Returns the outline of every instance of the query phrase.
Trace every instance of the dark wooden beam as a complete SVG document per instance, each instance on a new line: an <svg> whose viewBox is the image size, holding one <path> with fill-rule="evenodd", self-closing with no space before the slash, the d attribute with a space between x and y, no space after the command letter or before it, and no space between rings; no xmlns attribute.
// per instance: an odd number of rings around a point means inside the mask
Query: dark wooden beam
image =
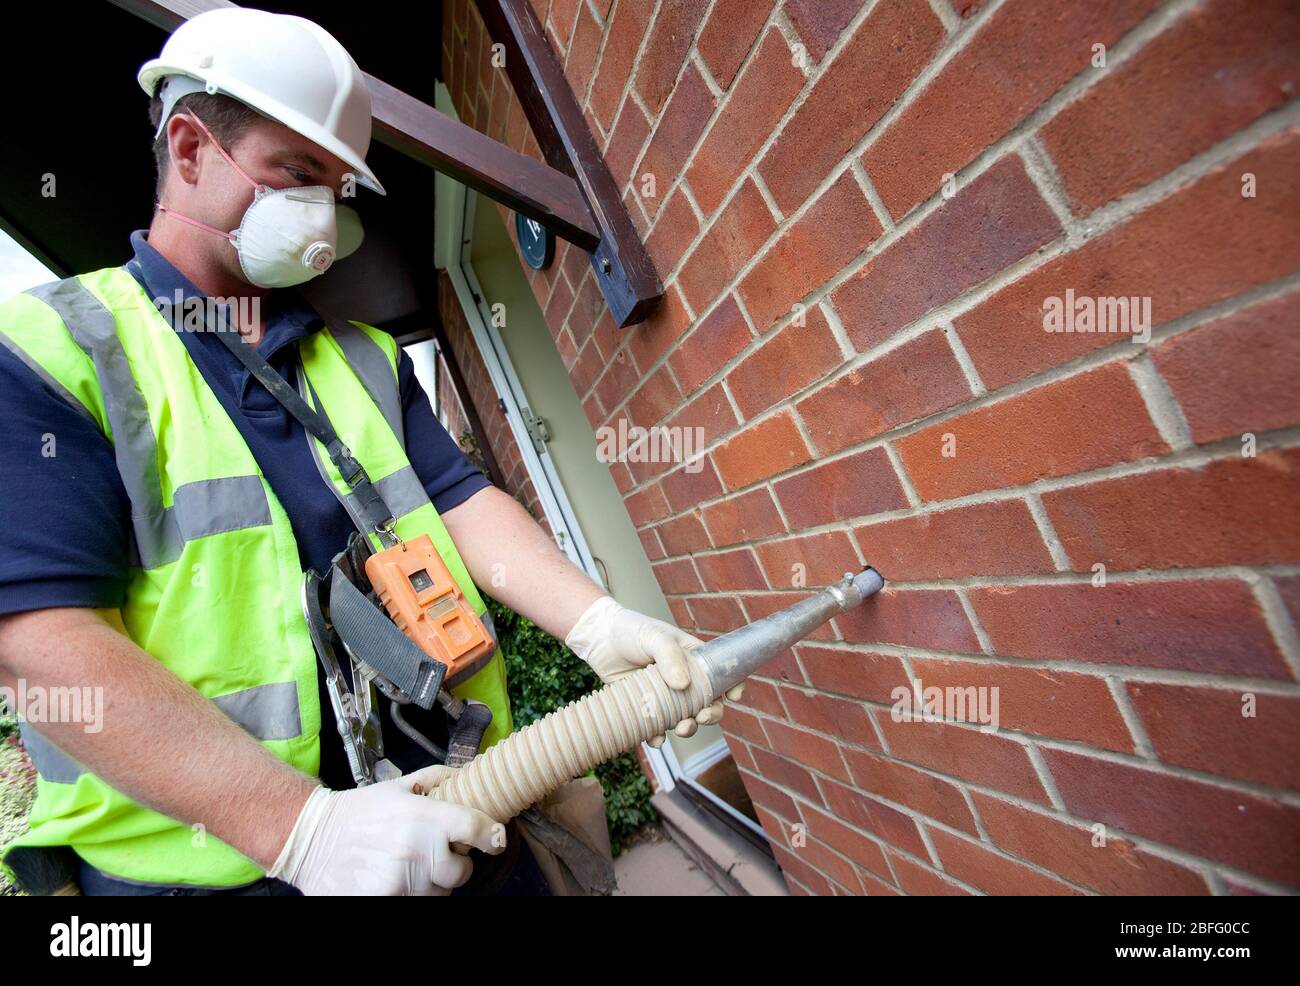
<svg viewBox="0 0 1300 986"><path fill-rule="evenodd" d="M552 167L576 177L600 231L600 240L590 256L595 275L616 324L622 327L644 320L656 306L664 289L649 255L623 203L622 198L560 64L545 37L544 30L527 0L474 0L493 41L504 45L506 70L545 157Z"/></svg>
<svg viewBox="0 0 1300 986"><path fill-rule="evenodd" d="M367 73L365 77L371 96L376 139L535 220L588 252L597 248L603 235L574 177L517 152ZM110 0L118 6L170 32L187 18L210 9L237 6L227 0Z"/></svg>
<svg viewBox="0 0 1300 986"><path fill-rule="evenodd" d="M588 252L597 247L601 233L574 178L518 152L376 78L366 76L371 95L376 139L533 219Z"/></svg>

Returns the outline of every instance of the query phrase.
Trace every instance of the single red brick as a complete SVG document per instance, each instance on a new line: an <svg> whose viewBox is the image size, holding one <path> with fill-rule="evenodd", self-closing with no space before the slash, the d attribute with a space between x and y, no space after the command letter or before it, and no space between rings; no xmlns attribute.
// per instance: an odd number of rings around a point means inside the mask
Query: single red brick
<svg viewBox="0 0 1300 986"><path fill-rule="evenodd" d="M657 533L653 528L649 530L637 532L643 546L647 559L653 561L667 557Z"/></svg>
<svg viewBox="0 0 1300 986"><path fill-rule="evenodd" d="M746 420L759 416L791 395L826 375L841 364L843 358L837 342L820 308L815 307L808 311L805 325L788 324L760 347L744 358L727 376L727 383Z"/></svg>
<svg viewBox="0 0 1300 986"><path fill-rule="evenodd" d="M790 215L858 142L892 107L933 56L945 37L942 25L926 5L908 0L886 0L876 5L816 83L758 166L781 211Z"/></svg>
<svg viewBox="0 0 1300 986"><path fill-rule="evenodd" d="M1284 577L1277 577L1273 580L1293 623L1300 627L1300 575Z"/></svg>
<svg viewBox="0 0 1300 986"><path fill-rule="evenodd" d="M709 550L712 546L697 511L664 522L656 528L669 555L684 555L699 551Z"/></svg>
<svg viewBox="0 0 1300 986"><path fill-rule="evenodd" d="M728 705L722 722L725 730L751 743L767 746L767 739L758 717L732 705Z"/></svg>
<svg viewBox="0 0 1300 986"><path fill-rule="evenodd" d="M1294 886L1300 885L1300 808L1263 797L1124 763L1116 763L1058 749L1043 749L1043 754L1068 812L1090 824L1099 823Z"/></svg>
<svg viewBox="0 0 1300 986"><path fill-rule="evenodd" d="M908 677L899 658L895 656L860 652L801 644L797 650L811 685L820 690L835 692L884 704L892 703L892 691L898 687L908 687Z"/></svg>
<svg viewBox="0 0 1300 986"><path fill-rule="evenodd" d="M1007 792L1038 803L1049 804L1049 799L1022 743L972 727L952 725L946 722L894 721L892 713L878 712L876 719L891 753L896 757L962 779Z"/></svg>
<svg viewBox="0 0 1300 986"><path fill-rule="evenodd" d="M706 310L724 287L757 252L775 230L776 224L753 180L747 180L686 260L679 273L678 285L694 311Z"/></svg>
<svg viewBox="0 0 1300 986"><path fill-rule="evenodd" d="M883 342L899 330L994 275L1058 236L1061 227L1025 172L1021 159L1014 155L1006 155L900 239L892 243L832 293L831 298L855 347L863 352Z"/></svg>
<svg viewBox="0 0 1300 986"><path fill-rule="evenodd" d="M667 600L672 616L672 623L684 629L692 626L693 620L685 599L674 597Z"/></svg>
<svg viewBox="0 0 1300 986"><path fill-rule="evenodd" d="M665 476L661 481L664 494L673 511L677 512L694 507L698 503L712 498L722 493L722 487L710 457L706 456L702 459L697 458Z"/></svg>
<svg viewBox="0 0 1300 986"><path fill-rule="evenodd" d="M1061 476L1168 452L1124 363L1112 363L932 425L900 440L896 446L920 496L929 501L946 500L985 490L1023 485L1045 477Z"/></svg>
<svg viewBox="0 0 1300 986"><path fill-rule="evenodd" d="M792 852L831 878L832 893L838 896L861 896L863 892L858 876L859 868L841 854L817 839L804 835L798 848L791 848ZM879 865L885 866L883 854L880 854Z"/></svg>
<svg viewBox="0 0 1300 986"><path fill-rule="evenodd" d="M751 342L754 337L740 310L733 294L729 294L680 342L670 355L668 362L686 394L694 392L724 364Z"/></svg>
<svg viewBox="0 0 1300 986"><path fill-rule="evenodd" d="M945 174L957 174L1077 73L1089 71L1094 44L1112 45L1157 5L1158 0L1096 0L1083 4L1060 0L1013 0L995 11L971 39L863 155L863 160L886 206L897 219L938 192Z"/></svg>
<svg viewBox="0 0 1300 986"><path fill-rule="evenodd" d="M1004 729L1086 743L1095 747L1129 753L1134 751L1133 740L1106 683L1102 678L1056 670L980 662L921 658L912 658L912 668L923 689L931 687L969 689L997 689L999 726ZM969 708L975 708L975 694L964 692Z"/></svg>
<svg viewBox="0 0 1300 986"><path fill-rule="evenodd" d="M647 428L661 421L667 413L681 406L682 396L669 371L665 367L651 374L636 387L628 401L625 410L634 424ZM642 480L648 476L663 471L663 463L648 463L659 468L644 469L647 463L629 462L629 467L635 476Z"/></svg>
<svg viewBox="0 0 1300 986"><path fill-rule="evenodd" d="M1291 220L1300 212L1300 132L1273 137L1243 156L1224 165L1078 249L1053 260L1007 286L955 320L955 326L983 381L993 390L1103 346L1132 347L1135 337L1106 333L1044 332L1044 301L1064 298L1068 288L1076 298L1149 298L1152 329L1184 315L1292 273L1300 266L1300 225ZM1243 198L1243 175L1253 174L1260 197Z"/></svg>
<svg viewBox="0 0 1300 986"><path fill-rule="evenodd" d="M652 368L659 359L691 326L692 320L681 299L680 292L673 286L665 289L661 303L646 320L629 328L627 350L634 358L638 367L644 370Z"/></svg>
<svg viewBox="0 0 1300 986"><path fill-rule="evenodd" d="M809 461L811 454L794 423L791 413L787 409L748 427L714 450L713 455L727 490L736 490L781 473ZM785 503L778 486L778 497Z"/></svg>
<svg viewBox="0 0 1300 986"><path fill-rule="evenodd" d="M868 752L844 747L843 754L848 764L856 786L877 794L897 804L904 805L948 826L976 834L975 822L960 788L944 779L902 763Z"/></svg>
<svg viewBox="0 0 1300 986"><path fill-rule="evenodd" d="M809 586L825 586L839 581L846 571L857 571L861 568L849 537L844 531L832 531L769 542L758 546L759 557L769 582L773 587L788 588L803 588Z"/></svg>
<svg viewBox="0 0 1300 986"><path fill-rule="evenodd" d="M1167 340L1152 348L1152 357L1181 407L1196 442L1205 443L1222 438L1279 429L1300 423L1300 387L1296 387L1293 369L1300 364L1300 335L1294 328L1300 321L1300 291L1253 306Z"/></svg>
<svg viewBox="0 0 1300 986"><path fill-rule="evenodd" d="M782 233L739 284L738 291L758 331L762 332L795 311L796 304L832 277L876 240L883 230L852 172L846 171L810 207L805 213ZM836 229L836 235L827 236L828 229Z"/></svg>
<svg viewBox="0 0 1300 986"><path fill-rule="evenodd" d="M782 687L781 692L791 720L799 724L848 742L877 751L882 749L865 708L862 703L820 694L804 692L790 687Z"/></svg>
<svg viewBox="0 0 1300 986"><path fill-rule="evenodd" d="M978 843L949 833L931 826L927 827L936 851L947 873L989 894L1014 896L1081 895L1081 892L1060 881L993 852Z"/></svg>
<svg viewBox="0 0 1300 986"><path fill-rule="evenodd" d="M733 597L716 595L693 598L688 602L694 618L694 625L701 628L725 633L743 626L746 622L739 603Z"/></svg>
<svg viewBox="0 0 1300 986"><path fill-rule="evenodd" d="M548 22L561 44L561 48L567 50L577 16L580 0L553 0L549 13Z"/></svg>
<svg viewBox="0 0 1300 986"><path fill-rule="evenodd" d="M820 452L827 455L881 434L893 427L925 417L971 398L971 390L941 330L926 333L828 383L798 403L797 410L807 424L810 437Z"/></svg>
<svg viewBox="0 0 1300 986"><path fill-rule="evenodd" d="M878 447L841 457L775 483L776 496L792 528L797 529L869 516L906 507L906 496L885 450Z"/></svg>
<svg viewBox="0 0 1300 986"><path fill-rule="evenodd" d="M807 835L828 845L870 872L887 879L892 879L884 854L879 844L852 828L833 816L807 805L799 805Z"/></svg>
<svg viewBox="0 0 1300 986"><path fill-rule="evenodd" d="M1165 469L1043 494L1044 504L1075 569L1086 570L1101 562L1112 570L1233 565L1289 564L1300 560L1300 449L1265 450L1253 458L1235 457L1213 461L1201 467Z"/></svg>
<svg viewBox="0 0 1300 986"><path fill-rule="evenodd" d="M841 819L866 831L899 848L922 855L928 855L916 823L912 817L885 804L849 786L830 780L823 780L823 787L828 808Z"/></svg>
<svg viewBox="0 0 1300 986"><path fill-rule="evenodd" d="M843 31L865 4L865 0L788 0L784 8L813 62L820 62L825 53L834 45Z"/></svg>
<svg viewBox="0 0 1300 986"><path fill-rule="evenodd" d="M661 117L644 155L636 179L639 184L648 176L653 177L656 195L662 199L678 176L683 172L684 165L718 103L694 64L688 64ZM661 274L666 274L670 268L659 267ZM646 210L653 214L656 209Z"/></svg>
<svg viewBox="0 0 1300 986"><path fill-rule="evenodd" d="M782 720L788 719L787 710L781 699L777 685L765 679L751 676L747 681L740 705Z"/></svg>
<svg viewBox="0 0 1300 986"><path fill-rule="evenodd" d="M717 84L724 90L729 89L767 20L776 0L716 0L709 17L697 40L697 50Z"/></svg>
<svg viewBox="0 0 1300 986"><path fill-rule="evenodd" d="M659 583L664 592L670 594L680 594L704 591L689 559L682 560L665 562L653 565L652 568Z"/></svg>
<svg viewBox="0 0 1300 986"><path fill-rule="evenodd" d="M689 244L693 241L699 230L699 224L694 211L682 190L678 188L664 205L646 242L646 247L657 271L666 276L674 269ZM643 200L650 210L656 208L659 203L655 200Z"/></svg>
<svg viewBox="0 0 1300 986"><path fill-rule="evenodd" d="M585 102L586 92L596 61L603 32L602 22L595 17L584 3L580 3L572 40L565 58L564 71L569 84L580 105Z"/></svg>
<svg viewBox="0 0 1300 986"><path fill-rule="evenodd" d="M774 854L777 862L786 877L792 895L812 895L825 896L833 894L832 884L826 877L803 860L795 856L786 848L774 848Z"/></svg>
<svg viewBox="0 0 1300 986"><path fill-rule="evenodd" d="M667 516L671 511L660 486L656 484L625 497L624 502L629 515L634 525L639 528Z"/></svg>
<svg viewBox="0 0 1300 986"><path fill-rule="evenodd" d="M1190 869L1152 854L1117 835L1108 835L1103 845L1098 845L1091 827L1066 822L978 792L972 792L978 812L993 843L1002 850L1050 870L1075 883L1108 895L1139 896L1169 895L1178 896L1196 896L1209 894L1204 877Z"/></svg>
<svg viewBox="0 0 1300 986"><path fill-rule="evenodd" d="M714 553L695 555L697 567L708 591L730 591L764 589L768 586L752 550L745 548Z"/></svg>
<svg viewBox="0 0 1300 986"><path fill-rule="evenodd" d="M556 280L549 299L546 304L544 311L544 317L548 327L553 335L563 326L575 298L575 293L566 277L560 275Z"/></svg>
<svg viewBox="0 0 1300 986"><path fill-rule="evenodd" d="M1041 133L1077 215L1083 216L1107 202L1140 188L1289 100L1300 83L1300 9L1290 0L1261 0L1246 6L1231 0L1214 0L1188 10L1178 21L1105 76L1045 125Z"/></svg>
<svg viewBox="0 0 1300 986"><path fill-rule="evenodd" d="M660 430L659 457L661 461L670 460L672 464L683 463L694 467L703 461L701 457L702 449L738 424L738 420L719 383L693 400L667 421L667 431Z"/></svg>
<svg viewBox="0 0 1300 986"><path fill-rule="evenodd" d="M1058 584L972 588L969 597L996 653L1010 657L1063 660L1290 679L1290 675L1248 585L1233 579L1187 581L1108 583L1102 588L1087 584Z"/></svg>
<svg viewBox="0 0 1300 986"><path fill-rule="evenodd" d="M896 590L887 587L856 608L840 614L835 619L846 641L857 643L887 643L968 653L979 653L979 643L957 595L948 590Z"/></svg>
<svg viewBox="0 0 1300 986"><path fill-rule="evenodd" d="M708 6L706 0L668 0L660 5L650 39L636 69L635 88L653 115L657 115L669 97Z"/></svg>
<svg viewBox="0 0 1300 986"><path fill-rule="evenodd" d="M909 895L920 896L956 896L971 895L971 892L952 882L942 874L896 852L889 852L888 854L902 887Z"/></svg>
<svg viewBox="0 0 1300 986"><path fill-rule="evenodd" d="M790 760L776 754L762 746L753 746L751 751L763 777L783 787L790 789L809 801L820 806L824 804L812 774L805 765Z"/></svg>
<svg viewBox="0 0 1300 986"><path fill-rule="evenodd" d="M742 780L752 802L763 807L786 821L795 821L801 819L796 803L789 795L758 777L741 773Z"/></svg>
<svg viewBox="0 0 1300 986"><path fill-rule="evenodd" d="M720 547L765 537L784 532L785 528L769 490L765 487L759 487L749 492L728 497L703 508L703 519L716 545Z"/></svg>
<svg viewBox="0 0 1300 986"><path fill-rule="evenodd" d="M625 102L604 149L604 159L610 173L618 188L622 189L632 175L634 165L639 157L651 129L650 123L636 101L630 99Z"/></svg>
<svg viewBox="0 0 1300 986"><path fill-rule="evenodd" d="M623 97L624 89L633 70L635 60L654 9L650 4L618 4L606 34L605 42L587 106L602 130L609 131Z"/></svg>
<svg viewBox="0 0 1300 986"><path fill-rule="evenodd" d="M915 581L966 577L1045 573L1056 569L1024 500L1012 499L935 512L858 527L854 532L864 558L893 581Z"/></svg>
<svg viewBox="0 0 1300 986"><path fill-rule="evenodd" d="M1229 689L1130 681L1126 687L1158 756L1163 762L1290 790L1300 789L1300 763L1295 754L1300 748L1300 698L1266 693L1251 689Z"/></svg>
<svg viewBox="0 0 1300 986"><path fill-rule="evenodd" d="M773 719L766 719L761 723L770 740L769 746L775 753L825 774L847 781L849 774L840 755L838 746L831 740L803 729L799 729Z"/></svg>
<svg viewBox="0 0 1300 986"><path fill-rule="evenodd" d="M613 409L622 404L628 395L635 390L639 382L640 374L633 360L628 354L628 350L624 349L619 351L607 365L606 370L596 383L595 393L604 407Z"/></svg>
<svg viewBox="0 0 1300 986"><path fill-rule="evenodd" d="M767 140L805 82L805 76L793 63L792 53L780 30L774 27L768 30L735 84L729 97L697 151L686 175L698 205L707 217L713 214L761 146Z"/></svg>

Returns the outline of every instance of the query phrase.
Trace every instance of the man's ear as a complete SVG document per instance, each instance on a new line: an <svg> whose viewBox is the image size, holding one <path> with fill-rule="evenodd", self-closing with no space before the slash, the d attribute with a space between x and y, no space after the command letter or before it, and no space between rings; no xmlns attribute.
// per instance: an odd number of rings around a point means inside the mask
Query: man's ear
<svg viewBox="0 0 1300 986"><path fill-rule="evenodd" d="M166 133L171 167L184 182L192 185L197 183L200 170L199 153L206 139L188 116L183 113L177 113L170 118L166 127Z"/></svg>

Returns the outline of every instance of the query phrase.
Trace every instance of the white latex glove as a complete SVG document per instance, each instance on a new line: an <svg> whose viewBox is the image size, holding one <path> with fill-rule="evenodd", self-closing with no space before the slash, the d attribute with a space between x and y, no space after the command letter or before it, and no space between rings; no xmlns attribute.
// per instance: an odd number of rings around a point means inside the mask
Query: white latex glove
<svg viewBox="0 0 1300 986"><path fill-rule="evenodd" d="M690 686L687 650L703 645L701 640L670 624L624 607L610 596L602 596L588 607L565 638L565 644L595 671L604 683L609 683L652 663L658 667L666 683L674 689L683 690ZM682 721L673 730L678 736L689 737L695 733L699 725L717 723L723 716L724 703L720 700ZM726 697L736 701L740 698L743 690L742 683L727 691ZM652 746L660 746L665 739L662 735L650 740Z"/></svg>
<svg viewBox="0 0 1300 986"><path fill-rule="evenodd" d="M473 867L463 847L472 846L495 856L505 848L504 828L484 813L458 804L436 801L414 791L434 788L449 768L434 765L393 780L347 791L333 791L320 786L309 796L282 851L267 875L292 883L306 895L445 895L468 880Z"/></svg>

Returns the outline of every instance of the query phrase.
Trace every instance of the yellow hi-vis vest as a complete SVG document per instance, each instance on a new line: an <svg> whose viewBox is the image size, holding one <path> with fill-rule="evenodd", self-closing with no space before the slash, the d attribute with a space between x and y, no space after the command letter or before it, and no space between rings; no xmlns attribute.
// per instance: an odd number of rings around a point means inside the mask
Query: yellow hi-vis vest
<svg viewBox="0 0 1300 986"><path fill-rule="evenodd" d="M317 661L301 606L302 568L290 522L241 435L189 356L181 339L131 274L119 266L43 285L0 304L0 340L70 405L91 419L109 439L131 504L134 564L121 613L127 633L136 644L208 698L282 760L311 776L319 774L321 714L317 685ZM136 882L222 887L243 885L264 876L257 864L201 828L175 820L131 801L24 724L23 737L39 773L29 830L5 852L7 862L29 847L68 846L91 865L111 875ZM405 454L397 371L398 346L390 336L362 323L337 323L301 339L298 387L309 403L316 397L396 518L395 530L404 540L428 533L476 613L486 609L463 561ZM486 703L494 715L484 749L512 731L501 651L454 693ZM318 439L307 437L322 475L354 517L348 487Z"/></svg>

